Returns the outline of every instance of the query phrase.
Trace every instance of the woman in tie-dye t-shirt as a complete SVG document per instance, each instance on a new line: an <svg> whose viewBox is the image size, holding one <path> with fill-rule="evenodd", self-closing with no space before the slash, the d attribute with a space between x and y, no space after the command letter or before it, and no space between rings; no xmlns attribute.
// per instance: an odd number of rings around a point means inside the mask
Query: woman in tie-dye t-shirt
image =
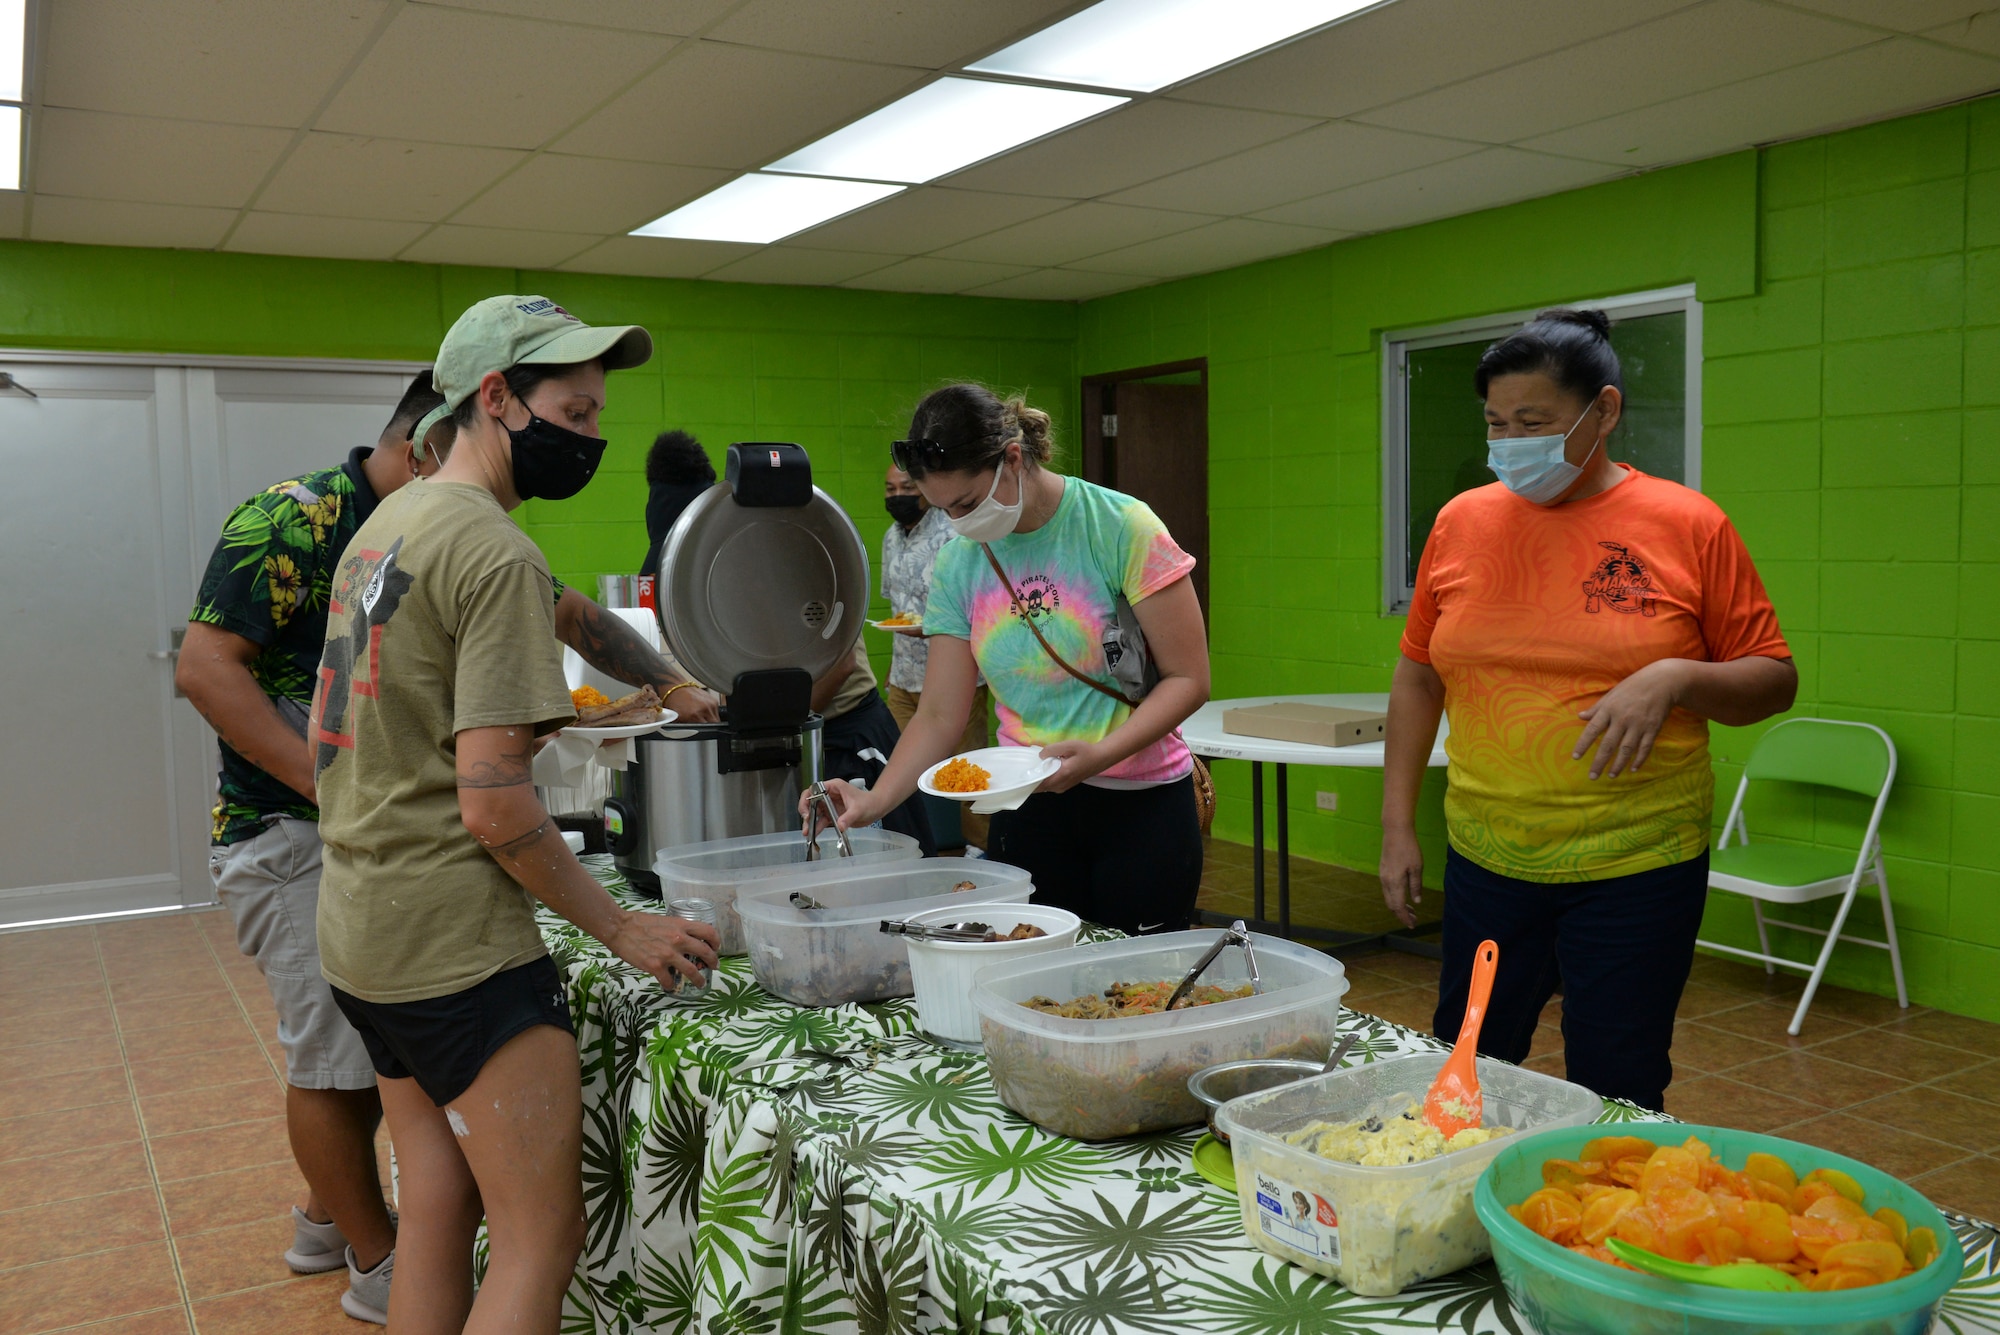
<svg viewBox="0 0 2000 1335"><path fill-rule="evenodd" d="M864 793L833 784L845 824L868 824L915 789L920 773L952 754L965 725L977 675L983 673L996 700L1001 744L1037 748L1063 765L1019 810L995 815L988 855L1032 872L1037 899L1132 933L1182 929L1190 924L1203 859L1189 757L1178 726L1208 698L1209 668L1201 611L1188 578L1194 564L1144 502L1050 470L1049 418L1017 400L1003 401L981 385L954 385L928 395L893 454L933 506L945 511L958 534L937 557L925 615L929 660L918 710L875 788ZM1116 600L1130 602L1161 679L1136 707L1076 680L1049 656L1034 631L1074 669L1117 691L1105 646L1117 643ZM980 546L983 540L1012 584L1012 595Z"/></svg>

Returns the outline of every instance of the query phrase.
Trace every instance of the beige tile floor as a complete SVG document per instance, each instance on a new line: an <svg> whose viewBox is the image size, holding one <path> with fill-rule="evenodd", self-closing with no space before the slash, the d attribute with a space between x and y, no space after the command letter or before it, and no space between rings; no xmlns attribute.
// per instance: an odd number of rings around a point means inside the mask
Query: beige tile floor
<svg viewBox="0 0 2000 1335"><path fill-rule="evenodd" d="M209 912L0 936L0 1333L84 1331L97 1335L283 1335L362 1331L337 1308L343 1275L296 1278L282 1264L291 1203L304 1194L286 1142L274 1016L261 977L236 951L227 917ZM1838 989L1823 989L1800 1040L1782 1032L1800 984L1739 965L1702 958L1682 1003L1669 1110L1687 1119L1776 1132L1850 1154L1914 1181L1944 1206L2000 1219L2000 1027ZM1438 966L1409 954L1382 951L1348 956L1351 1006L1428 1030ZM1297 921L1346 927L1389 924L1368 876L1299 859L1294 884ZM1205 866L1204 906L1249 907L1249 850L1217 841ZM1545 1015L1530 1065L1561 1073L1559 1002Z"/></svg>
<svg viewBox="0 0 2000 1335"><path fill-rule="evenodd" d="M290 1238L289 1206L305 1194L286 1139L274 1014L262 978L236 951L226 915L207 912L0 936L0 1331L19 1334L79 1328L93 1335L269 1335L364 1330L337 1307L345 1273L298 1279L279 1259Z"/></svg>

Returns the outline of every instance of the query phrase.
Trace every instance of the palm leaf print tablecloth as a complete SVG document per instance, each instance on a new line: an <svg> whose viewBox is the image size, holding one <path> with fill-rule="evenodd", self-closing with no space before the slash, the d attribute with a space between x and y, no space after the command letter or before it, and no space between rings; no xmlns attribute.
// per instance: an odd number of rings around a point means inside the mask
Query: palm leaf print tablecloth
<svg viewBox="0 0 2000 1335"><path fill-rule="evenodd" d="M1190 1156L1199 1128L1092 1145L1047 1134L1000 1104L981 1055L948 1050L918 1035L911 1001L816 1010L789 1005L756 986L745 958L726 959L708 996L684 1004L546 911L542 929L567 980L583 1061L586 1248L565 1314L566 1333L656 1331L666 1335L974 1335L1346 1335L1372 1331L1528 1335L1489 1262L1385 1299L1365 1298L1259 1252L1243 1234L1237 1201L1193 1173ZM1938 1328L1957 1335L2000 1330L2000 1235L1990 1223L1953 1217L1969 1266L1942 1309ZM1442 1049L1434 1039L1374 1017L1349 1013L1361 1036L1348 1064ZM1602 1121L1661 1119L1627 1104L1607 1104ZM616 894L635 905L609 866L585 860Z"/></svg>

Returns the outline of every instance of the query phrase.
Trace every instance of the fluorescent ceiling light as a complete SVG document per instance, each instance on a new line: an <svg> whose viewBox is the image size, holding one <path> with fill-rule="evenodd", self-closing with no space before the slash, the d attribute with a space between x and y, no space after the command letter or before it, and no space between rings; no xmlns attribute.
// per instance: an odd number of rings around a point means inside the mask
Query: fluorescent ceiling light
<svg viewBox="0 0 2000 1335"><path fill-rule="evenodd" d="M26 19L26 0L0 0L0 102L24 102L26 53L25 27Z"/></svg>
<svg viewBox="0 0 2000 1335"><path fill-rule="evenodd" d="M14 106L0 106L0 190L20 190L20 177L23 117L21 108Z"/></svg>
<svg viewBox="0 0 2000 1335"><path fill-rule="evenodd" d="M1149 92L1171 85L1377 4L1383 0L1104 0L966 68L980 72L1066 83Z"/></svg>
<svg viewBox="0 0 2000 1335"><path fill-rule="evenodd" d="M959 78L943 78L770 165L767 170L920 184L1057 131L1129 101L1124 97Z"/></svg>
<svg viewBox="0 0 2000 1335"><path fill-rule="evenodd" d="M903 186L810 177L752 174L731 182L634 231L630 235L768 244L900 192Z"/></svg>

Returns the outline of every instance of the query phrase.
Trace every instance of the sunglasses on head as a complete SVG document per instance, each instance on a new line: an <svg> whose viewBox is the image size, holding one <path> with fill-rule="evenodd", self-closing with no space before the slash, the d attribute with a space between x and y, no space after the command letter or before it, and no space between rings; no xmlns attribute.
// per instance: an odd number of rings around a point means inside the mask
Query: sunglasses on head
<svg viewBox="0 0 2000 1335"><path fill-rule="evenodd" d="M927 439L909 439L891 442L892 461L898 469L913 476L926 472L942 470L945 458L945 448L942 443Z"/></svg>

